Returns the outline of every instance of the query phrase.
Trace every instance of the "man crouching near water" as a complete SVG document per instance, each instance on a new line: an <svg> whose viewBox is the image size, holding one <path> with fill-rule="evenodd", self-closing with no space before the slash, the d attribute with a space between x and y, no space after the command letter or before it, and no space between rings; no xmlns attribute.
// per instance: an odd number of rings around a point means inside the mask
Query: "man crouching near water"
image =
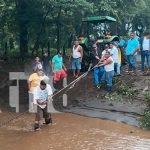
<svg viewBox="0 0 150 150"><path fill-rule="evenodd" d="M52 91L51 87L47 84L46 83L43 79L40 83L40 85L36 87L33 94L34 100L34 104L38 105L37 106L37 110L35 118L35 121L34 130L38 130L40 127L40 123L42 112L43 114L43 118L45 118L45 124L47 124L47 125L51 123L52 123L52 121L50 113L49 114L47 107L48 109L48 100L50 95L52 95ZM47 87L48 86L50 87Z"/></svg>

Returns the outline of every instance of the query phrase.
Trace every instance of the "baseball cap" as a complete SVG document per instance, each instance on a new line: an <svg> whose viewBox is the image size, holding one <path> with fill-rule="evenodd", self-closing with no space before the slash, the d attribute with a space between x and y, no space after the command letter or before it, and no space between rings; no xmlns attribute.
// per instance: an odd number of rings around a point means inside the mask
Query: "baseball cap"
<svg viewBox="0 0 150 150"><path fill-rule="evenodd" d="M37 71L42 71L43 73L43 69L39 68L35 71L39 72Z"/></svg>
<svg viewBox="0 0 150 150"><path fill-rule="evenodd" d="M94 43L92 47L94 48L97 48L97 45L95 44Z"/></svg>
<svg viewBox="0 0 150 150"><path fill-rule="evenodd" d="M108 46L106 43L105 48L109 48L109 44Z"/></svg>
<svg viewBox="0 0 150 150"><path fill-rule="evenodd" d="M59 51L56 53L62 55L62 51Z"/></svg>

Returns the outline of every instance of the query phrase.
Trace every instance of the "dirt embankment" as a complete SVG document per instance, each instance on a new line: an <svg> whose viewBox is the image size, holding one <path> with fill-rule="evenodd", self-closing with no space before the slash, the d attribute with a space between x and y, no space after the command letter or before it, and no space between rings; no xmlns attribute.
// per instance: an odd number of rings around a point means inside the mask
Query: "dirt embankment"
<svg viewBox="0 0 150 150"><path fill-rule="evenodd" d="M54 97L53 104L56 110L71 113L77 114L90 117L94 117L112 120L127 123L132 125L139 126L138 120L143 114L145 107L146 109L146 104L143 95L143 90L146 88L147 84L144 80L150 77L148 76L142 76L140 72L135 76L128 75L123 71L121 77L116 77L113 89L111 93L105 92L104 88L97 90L93 83L93 73L91 72L85 77L75 84L73 88L64 90L58 96ZM24 71L24 66L19 64L4 64L0 66L2 67L0 75L1 80L0 95L1 100L0 102L1 106L6 106L10 111L9 102L9 86L12 85L16 86L16 81L9 81L9 73L10 71L14 72L18 71L19 72ZM19 81L19 100L22 111L28 110L28 94L27 83L24 79L23 81ZM127 86L123 87L125 88L134 89L135 91L134 96L128 94L124 96L119 100L122 93L117 89L121 89L122 84ZM64 94L67 94L67 107L63 107L63 98L62 98ZM68 83L74 80L70 71L69 73ZM27 70L31 68L28 64ZM125 68L121 69L125 71ZM115 97L115 100L112 99ZM128 90L124 89L122 90Z"/></svg>
<svg viewBox="0 0 150 150"><path fill-rule="evenodd" d="M146 108L146 102L144 96L145 89L146 90L148 90L148 84L149 84L146 80L150 77L148 76L143 76L140 71L137 72L137 76L132 76L125 73L125 71L122 71L122 75L119 77L115 77L114 80L114 85L112 91L113 92L106 92L103 86L101 89L97 90L94 85L93 82L93 77L92 72L86 77L76 84L74 88L67 92L68 96L68 100L70 105L65 110L65 112L68 112L86 116L112 120L125 123L139 127L139 120L144 113L144 111ZM125 70L125 67L121 69Z"/></svg>

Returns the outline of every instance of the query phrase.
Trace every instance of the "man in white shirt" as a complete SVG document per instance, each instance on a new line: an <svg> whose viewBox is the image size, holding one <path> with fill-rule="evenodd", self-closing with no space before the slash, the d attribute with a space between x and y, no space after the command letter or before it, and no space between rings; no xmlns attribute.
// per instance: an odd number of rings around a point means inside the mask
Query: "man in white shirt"
<svg viewBox="0 0 150 150"><path fill-rule="evenodd" d="M107 91L111 91L113 83L112 80L113 82L114 70L114 62L110 52L108 50L105 54L105 60L102 62L101 66L104 66L105 72L105 79L107 86L106 84L106 89Z"/></svg>
<svg viewBox="0 0 150 150"><path fill-rule="evenodd" d="M109 47L110 46L106 44L103 51L102 52L102 59L105 59L105 56L106 52L110 51Z"/></svg>
<svg viewBox="0 0 150 150"><path fill-rule="evenodd" d="M118 50L116 46L112 43L110 43L110 50L109 50L112 56L114 63L114 70L116 75L120 75L120 64L118 62Z"/></svg>
<svg viewBox="0 0 150 150"><path fill-rule="evenodd" d="M141 39L140 43L141 51L141 66L142 64L141 69L143 72L145 69L145 57L147 60L147 66L149 70L150 68L150 32L145 33L145 36Z"/></svg>
<svg viewBox="0 0 150 150"><path fill-rule="evenodd" d="M40 85L36 87L33 94L34 100L34 104L38 105L37 106L37 111L35 119L35 123L34 128L36 130L38 130L40 127L39 123L41 119L41 115L43 112L43 116L45 119L45 124L48 124L52 123L51 115L50 114L47 109L48 101L48 97L52 95L52 90L50 86L51 85L46 84L44 80L43 79L40 83Z"/></svg>
<svg viewBox="0 0 150 150"><path fill-rule="evenodd" d="M79 45L79 41L75 41L73 46L72 59L72 64L73 76L77 78L79 75L81 69L81 65L83 56L83 50L82 46Z"/></svg>
<svg viewBox="0 0 150 150"><path fill-rule="evenodd" d="M29 112L34 112L33 105L33 93L35 88L39 85L40 85L40 81L42 80L46 80L49 81L49 78L48 77L44 75L44 73L42 69L40 69L36 71L36 73L31 74L28 80L29 95Z"/></svg>

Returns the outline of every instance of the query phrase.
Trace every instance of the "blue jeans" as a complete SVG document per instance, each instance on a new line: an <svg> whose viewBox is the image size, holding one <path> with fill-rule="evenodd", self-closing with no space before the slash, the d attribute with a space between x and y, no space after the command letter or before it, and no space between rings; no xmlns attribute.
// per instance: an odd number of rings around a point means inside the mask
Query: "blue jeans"
<svg viewBox="0 0 150 150"><path fill-rule="evenodd" d="M120 75L120 64L116 63L114 63L114 70L116 75Z"/></svg>
<svg viewBox="0 0 150 150"><path fill-rule="evenodd" d="M147 60L147 67L150 67L150 52L148 51L141 51L141 63L142 67L141 65L141 70L144 71L145 63L145 57Z"/></svg>
<svg viewBox="0 0 150 150"><path fill-rule="evenodd" d="M98 67L94 68L94 74L95 84L97 85L101 83L104 72L104 67Z"/></svg>
<svg viewBox="0 0 150 150"><path fill-rule="evenodd" d="M77 70L81 70L81 65L80 58L73 58L72 61L72 69Z"/></svg>
<svg viewBox="0 0 150 150"><path fill-rule="evenodd" d="M129 69L134 70L136 70L137 59L137 55L131 56L132 55L127 55L128 65L129 63Z"/></svg>
<svg viewBox="0 0 150 150"><path fill-rule="evenodd" d="M112 83L114 74L114 69L113 71L105 72L105 78L107 85L107 87L112 87Z"/></svg>

